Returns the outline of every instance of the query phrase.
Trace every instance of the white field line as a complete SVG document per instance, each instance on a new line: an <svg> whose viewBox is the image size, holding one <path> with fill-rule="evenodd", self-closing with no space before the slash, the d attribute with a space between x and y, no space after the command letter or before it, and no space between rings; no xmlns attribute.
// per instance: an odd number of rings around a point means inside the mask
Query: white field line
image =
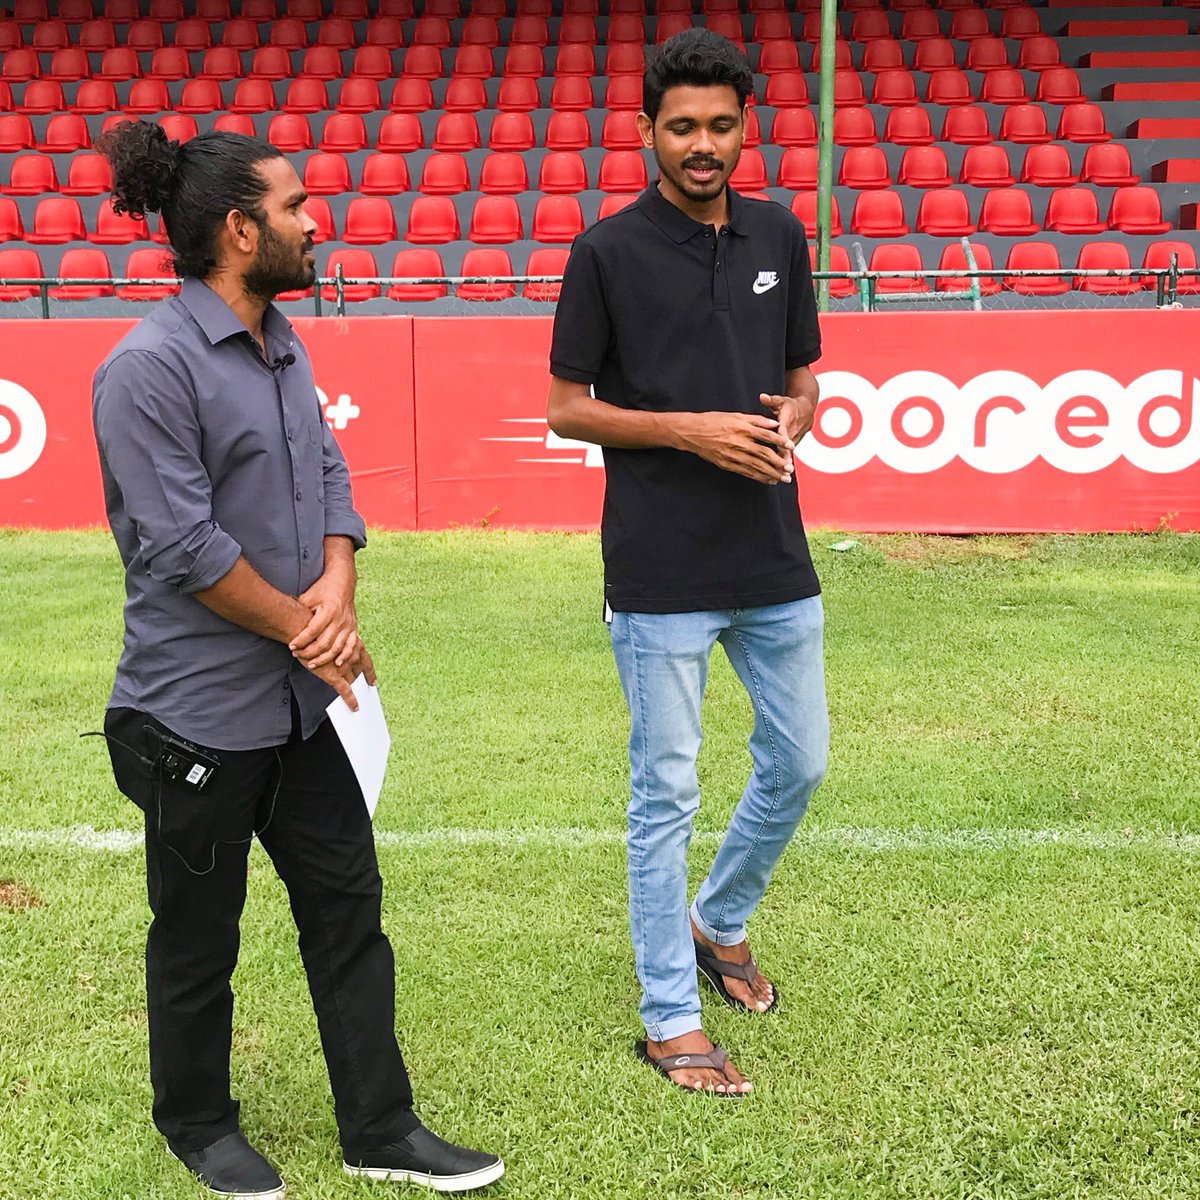
<svg viewBox="0 0 1200 1200"><path fill-rule="evenodd" d="M803 827L793 842L795 852L854 849L877 853L908 852L989 852L1047 848L1107 852L1142 849L1187 855L1200 854L1200 834L1180 832L1096 831L1076 828L1038 829L1000 827L947 829L838 826L825 828L814 825ZM437 828L421 831L378 831L375 838L379 847L417 850L454 847L508 847L550 851L623 846L624 830L563 827L537 827L528 829ZM0 828L0 851L72 849L102 853L129 853L141 847L141 832L115 829L101 830L84 825L46 830ZM694 840L711 844L719 840L719 833L697 832Z"/></svg>

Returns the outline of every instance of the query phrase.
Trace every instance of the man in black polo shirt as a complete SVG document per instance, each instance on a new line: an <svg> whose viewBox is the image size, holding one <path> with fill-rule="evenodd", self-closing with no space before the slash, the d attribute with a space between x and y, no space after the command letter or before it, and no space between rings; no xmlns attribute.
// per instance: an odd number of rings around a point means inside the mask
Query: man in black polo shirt
<svg viewBox="0 0 1200 1200"><path fill-rule="evenodd" d="M606 603L615 658L631 717L628 835L630 917L647 1037L636 1053L679 1086L741 1096L752 1087L701 1030L697 966L727 1003L756 1015L774 1009L779 996L751 959L744 928L824 772L828 735L823 676L821 600L798 509L792 452L812 423L819 389L808 365L819 357L820 341L804 229L783 207L736 195L726 184L740 154L752 77L746 58L722 37L694 27L667 41L646 71L640 131L659 164L660 179L633 204L577 238L568 264L555 319L548 416L555 433L603 445L608 479L602 521ZM751 699L755 720L750 743L753 771L708 875L688 910L686 852L699 794L695 763L701 740L700 704L713 642L720 642Z"/></svg>

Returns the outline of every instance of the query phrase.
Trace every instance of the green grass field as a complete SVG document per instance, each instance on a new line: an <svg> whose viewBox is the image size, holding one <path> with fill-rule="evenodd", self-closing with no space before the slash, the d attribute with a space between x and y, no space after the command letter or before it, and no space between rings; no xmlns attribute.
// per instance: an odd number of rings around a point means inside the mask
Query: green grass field
<svg viewBox="0 0 1200 1200"><path fill-rule="evenodd" d="M1200 823L1196 814L1200 695L1197 647L1200 538L1178 536L1018 539L863 538L852 553L830 552L835 533L812 538L826 590L832 768L750 931L757 957L782 990L781 1012L762 1020L734 1014L704 994L706 1025L757 1085L739 1105L674 1092L632 1058L637 999L625 922L623 831L626 721L600 615L600 564L594 537L497 534L378 536L361 560L360 613L393 728L392 763L378 817L387 927L397 950L399 1028L424 1118L441 1133L503 1153L510 1167L496 1197L798 1197L930 1200L1200 1196ZM140 851L109 835L138 829L137 811L114 791L102 742L76 735L99 727L121 634L119 566L107 535L0 533L0 1196L5 1200L190 1200L204 1194L166 1154L148 1116L141 962L146 916ZM238 976L234 1074L246 1131L279 1165L296 1200L416 1194L342 1177L327 1083L283 893L262 852L255 851ZM714 660L701 771L705 799L693 848L698 879L747 772L748 708L727 663Z"/></svg>

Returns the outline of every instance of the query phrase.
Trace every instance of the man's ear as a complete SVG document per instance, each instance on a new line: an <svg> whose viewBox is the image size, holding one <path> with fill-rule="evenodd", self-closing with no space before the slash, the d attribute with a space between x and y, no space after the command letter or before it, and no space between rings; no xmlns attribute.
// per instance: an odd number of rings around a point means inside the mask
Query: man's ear
<svg viewBox="0 0 1200 1200"><path fill-rule="evenodd" d="M648 149L652 149L654 145L654 130L653 123L649 117L645 112L639 112L636 119L636 125L644 146Z"/></svg>
<svg viewBox="0 0 1200 1200"><path fill-rule="evenodd" d="M255 222L243 212L235 209L227 213L223 230L231 248L245 254L253 254L257 246L258 228Z"/></svg>

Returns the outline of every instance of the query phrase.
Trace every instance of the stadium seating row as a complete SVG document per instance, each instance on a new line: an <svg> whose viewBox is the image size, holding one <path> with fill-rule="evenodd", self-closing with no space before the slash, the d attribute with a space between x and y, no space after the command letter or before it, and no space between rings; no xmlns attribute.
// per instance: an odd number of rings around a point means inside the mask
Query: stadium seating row
<svg viewBox="0 0 1200 1200"><path fill-rule="evenodd" d="M1072 289L1100 294L1129 294L1156 287L1154 277L1110 276L1001 276L1000 271L1060 271L1064 268L1055 245L1028 241L1013 246L997 276L979 281L985 295L1005 289L1025 295L1061 295ZM460 268L463 276L482 278L518 275L561 275L568 251L561 249L534 249L518 273L506 249L477 248L467 251ZM926 269L917 246L901 243L876 246L869 263L869 270L907 272L904 276L876 280L876 290L883 293L930 291L931 283L920 274ZM48 290L52 300L87 300L110 296L133 301L157 300L177 290L166 284L119 285L64 283ZM524 298L543 302L557 299L559 284L550 282L524 284L476 282L457 286L456 296L469 300L499 300L514 297L519 285ZM106 252L88 247L68 251L59 262L56 276L65 280L101 280L115 276ZM425 247L399 250L392 260L390 275L396 278L439 278L447 274L438 252ZM1132 266L1127 247L1117 242L1095 242L1082 245L1075 266L1077 270L1128 271ZM332 276L339 265L347 279L378 277L382 274L372 252L345 248L331 252L323 264L324 275ZM124 276L133 279L166 279L174 275L169 259L160 247L132 250L123 266ZM1184 242L1157 242L1147 248L1141 267L1165 271L1173 254L1179 268L1196 270L1195 248ZM43 266L35 250L0 250L0 280L44 278ZM395 300L430 301L447 296L447 284L393 284L385 294ZM955 243L944 248L935 270L965 270L968 265L962 246ZM39 293L35 286L0 283L0 301L29 300ZM345 299L354 303L375 298L382 292L379 285L351 284L344 286ZM987 245L971 244L977 269L990 272L995 267ZM831 270L850 271L850 259L843 245L832 248ZM941 291L965 291L969 285L966 279L937 279L932 286ZM830 280L831 294L841 298L855 293L853 280ZM1185 277L1177 281L1180 294L1200 294L1200 279ZM321 297L332 302L336 297L335 286L325 285ZM284 302L310 296L311 290L283 295Z"/></svg>

